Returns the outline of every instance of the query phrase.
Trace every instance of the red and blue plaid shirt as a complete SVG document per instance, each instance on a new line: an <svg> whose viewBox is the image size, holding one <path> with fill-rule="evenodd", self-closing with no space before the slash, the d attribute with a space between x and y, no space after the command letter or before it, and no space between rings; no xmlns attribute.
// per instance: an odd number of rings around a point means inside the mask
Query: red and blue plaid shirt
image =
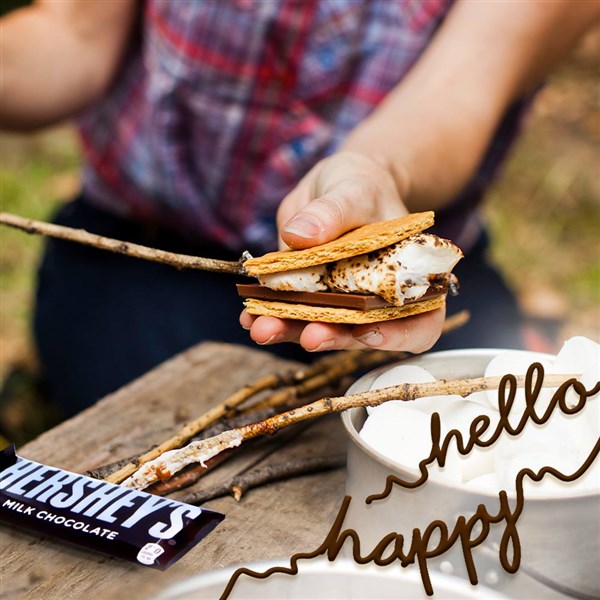
<svg viewBox="0 0 600 600"><path fill-rule="evenodd" d="M368 115L409 70L428 43L452 3L447 0L145 0L140 37L108 96L79 120L85 155L84 195L100 207L126 217L157 222L203 240L232 248L274 249L276 243L275 214L280 201L318 160L335 151L349 131ZM455 238L511 139L515 117L497 137L476 178L448 214L451 230L443 232Z"/></svg>

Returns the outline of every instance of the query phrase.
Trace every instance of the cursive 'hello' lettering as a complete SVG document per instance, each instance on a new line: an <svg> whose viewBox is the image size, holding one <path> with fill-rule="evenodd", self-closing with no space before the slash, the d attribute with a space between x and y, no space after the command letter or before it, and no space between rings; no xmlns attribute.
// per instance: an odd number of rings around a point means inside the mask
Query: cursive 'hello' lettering
<svg viewBox="0 0 600 600"><path fill-rule="evenodd" d="M483 448L488 447L495 443L503 433L513 436L519 435L530 420L541 426L549 420L557 405L564 414L571 415L578 413L584 408L588 397L591 397L600 392L600 381L589 392L583 384L575 379L568 379L557 389L543 414L538 416L535 406L543 383L544 369L540 363L533 363L527 371L524 389L526 405L521 418L515 427L511 425L509 418L517 390L516 376L509 374L504 376L499 386L498 393L499 419L495 430L488 439L482 439L492 423L487 415L479 415L470 423L469 438L465 444L461 431L454 429L449 431L441 442L441 422L438 412L431 415L431 427L432 448L429 456L419 463L420 477L415 481L407 481L393 475L387 477L385 489L382 493L370 495L366 500L367 504L385 498L389 495L394 484L409 489L420 487L428 480L429 475L427 467L436 462L442 468L445 464L447 455L451 442L455 440L457 451L463 456L467 455L477 446ZM570 407L567 401L567 393L572 387L579 400Z"/></svg>

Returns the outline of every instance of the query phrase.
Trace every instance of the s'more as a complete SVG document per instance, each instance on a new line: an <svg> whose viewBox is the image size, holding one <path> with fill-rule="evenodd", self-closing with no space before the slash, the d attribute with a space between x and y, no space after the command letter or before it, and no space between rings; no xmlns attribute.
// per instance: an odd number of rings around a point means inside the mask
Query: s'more
<svg viewBox="0 0 600 600"><path fill-rule="evenodd" d="M451 270L463 256L460 249L448 240L423 232L434 224L434 212L411 213L398 219L369 224L349 232L330 242L304 250L287 250L269 253L260 257L249 258L243 263L247 274L258 278L259 284L238 284L238 293L243 297L246 310L253 315L263 315L295 320L333 323L360 324L398 319L434 310L444 306L447 294L457 288L457 281Z"/></svg>

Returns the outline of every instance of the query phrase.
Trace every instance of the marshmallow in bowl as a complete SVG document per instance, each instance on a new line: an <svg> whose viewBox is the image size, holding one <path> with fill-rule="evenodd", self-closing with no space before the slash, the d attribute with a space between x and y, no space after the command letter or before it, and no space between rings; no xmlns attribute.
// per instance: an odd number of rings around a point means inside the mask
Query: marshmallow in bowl
<svg viewBox="0 0 600 600"><path fill-rule="evenodd" d="M600 345L582 336L576 336L566 341L557 356L552 373L572 373L581 372L580 382L589 390L593 388L600 379ZM589 429L596 438L600 438L600 392L594 396L588 399L584 410L586 423ZM566 399L573 404L577 399L574 391L570 390ZM597 467L600 460L596 460ZM600 473L597 478L600 480Z"/></svg>
<svg viewBox="0 0 600 600"><path fill-rule="evenodd" d="M600 345L587 338L580 336L575 336L564 343L555 360L553 368L555 373L571 373L582 372L581 382L589 389L598 381L597 373L600 368Z"/></svg>
<svg viewBox="0 0 600 600"><path fill-rule="evenodd" d="M425 412L403 405L405 403L392 401L380 405L369 417L361 430L360 435L366 443L383 456L401 464L418 478L419 462L428 456L431 450L430 417ZM430 465L428 469L431 475L448 482L457 484L461 482L461 474L460 467L456 461L448 461L444 468L440 468L437 464Z"/></svg>
<svg viewBox="0 0 600 600"><path fill-rule="evenodd" d="M492 409L487 409L476 403L464 399L459 396L449 396L452 400L441 403L436 407L432 407L429 412L436 412L440 415L442 427L441 432L442 440L449 431L455 429L460 431L465 442L469 437L469 428L473 420L480 415L487 415L491 421L488 431L493 431L497 425L500 414ZM462 475L461 480L466 481L488 474L494 470L494 447L484 448L478 448L466 455L462 455L456 450L456 446L453 441L447 456L447 464L456 464ZM430 399L435 401L435 396Z"/></svg>
<svg viewBox="0 0 600 600"><path fill-rule="evenodd" d="M448 274L462 257L462 252L451 242L430 234L418 234L383 249L328 264L262 275L258 277L261 284L273 290L282 291L312 292L329 290L351 293L376 294L395 306L402 306L406 300L415 300L423 296L436 276Z"/></svg>
<svg viewBox="0 0 600 600"><path fill-rule="evenodd" d="M486 368L484 375L486 377L500 377L508 373L515 375L525 375L528 369L534 360L531 352L513 350L509 350L498 354L492 359ZM509 420L512 425L515 425L525 408L525 396L524 389L520 388L516 392L514 401ZM542 407L548 403L552 396L552 392L548 389L542 389L535 407ZM498 411L498 390L487 390L485 393L491 407ZM534 359L543 366L545 373L551 372L551 363L543 357L539 356Z"/></svg>
<svg viewBox="0 0 600 600"><path fill-rule="evenodd" d="M514 490L516 474L526 466L536 471L545 466L553 467L567 475L576 471L586 460L600 435L600 394L588 399L584 408L574 415L564 415L557 406L546 424L538 425L530 421L517 437L504 432L490 448L475 447L469 455L463 457L457 452L455 442L450 443L445 470L430 469L430 477L461 484L471 489L494 493L501 489ZM442 437L451 429L458 429L466 442L471 423L479 415L487 415L491 422L488 431L491 437L499 418L497 395L495 390L492 395L482 391L464 399L457 396L434 397L407 402L395 401L372 408L360 434L367 443L390 460L410 471L431 452L430 418L433 412L440 414ZM546 373L586 374L580 379L589 391L600 379L600 345L580 336L567 341L558 356L553 358L517 351L506 351L497 355L488 365L485 375L524 374L532 362L542 362ZM600 459L596 459L586 473L574 482L564 483L548 474L539 482L532 482L528 476L523 479L526 495L533 496L584 492L600 490ZM414 365L400 365L374 379L371 389L406 383L420 383L436 380L430 372ZM523 394L518 394L508 420L514 425L521 417L525 406ZM535 406L539 415L551 399L554 390L542 389ZM394 409L385 409L386 404L392 404ZM416 416L414 412L421 412L423 417ZM411 438L415 444L408 448Z"/></svg>
<svg viewBox="0 0 600 600"><path fill-rule="evenodd" d="M441 419L443 436L451 429L459 429L464 437L468 436L468 428L473 418L481 414L486 414L491 418L492 428L498 419L498 413L487 407L468 401L457 395L446 395L420 398L408 402L390 401L376 407L366 407L370 416L360 435L384 456L397 462L400 454L402 465L411 470L417 470L418 462L427 456L431 448L430 417L433 412L439 412ZM465 456L453 451L449 452L445 469L435 469L445 481L461 482L464 476L470 478L484 473L493 467L493 459L491 453L483 449L483 451ZM383 373L374 380L370 389L374 390L403 383L428 383L436 381L435 377L425 369L415 365L399 365ZM419 439L419 445L411 448L407 447L409 439ZM401 437L402 451L398 446L398 428L401 428ZM413 430L407 433L409 426ZM433 465L429 471L433 474ZM379 430L381 438L376 434Z"/></svg>
<svg viewBox="0 0 600 600"><path fill-rule="evenodd" d="M586 389L590 389L598 382L600 367L600 345L587 338L580 336L576 336L566 341L558 354L554 363L552 372L557 373L581 373L580 381L585 385ZM597 412L597 418L593 420L600 426L600 412ZM596 401L594 405L597 409L600 403ZM594 396L593 400L598 400L599 395ZM572 391L569 394L574 395Z"/></svg>
<svg viewBox="0 0 600 600"><path fill-rule="evenodd" d="M585 412L570 416L556 410L549 421L541 426L529 421L520 436L502 436L495 445L494 459L495 463L495 471L502 489L511 489L520 470L526 467L536 471L546 466L550 466L567 475L575 472L585 461L597 439L585 424ZM524 480L524 489L526 493L547 492L568 488L575 484L565 483L550 475L546 475L540 483L535 483L528 476Z"/></svg>
<svg viewBox="0 0 600 600"><path fill-rule="evenodd" d="M430 383L436 381L435 377L425 369L414 365L400 365L386 371L375 379L372 384L370 389L375 390L396 385L400 382L403 383ZM429 398L421 398L410 402L413 408L419 407L427 402ZM369 414L381 407L367 407L366 409ZM393 402L399 403L399 401L390 401Z"/></svg>

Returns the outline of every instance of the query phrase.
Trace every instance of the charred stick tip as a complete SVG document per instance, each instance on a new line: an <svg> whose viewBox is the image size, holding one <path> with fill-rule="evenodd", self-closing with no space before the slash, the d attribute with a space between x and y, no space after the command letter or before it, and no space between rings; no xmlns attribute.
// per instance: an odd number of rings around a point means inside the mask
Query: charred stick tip
<svg viewBox="0 0 600 600"><path fill-rule="evenodd" d="M240 502L242 497L243 497L245 491L243 487L238 485L233 485L231 488L231 493L236 502Z"/></svg>

